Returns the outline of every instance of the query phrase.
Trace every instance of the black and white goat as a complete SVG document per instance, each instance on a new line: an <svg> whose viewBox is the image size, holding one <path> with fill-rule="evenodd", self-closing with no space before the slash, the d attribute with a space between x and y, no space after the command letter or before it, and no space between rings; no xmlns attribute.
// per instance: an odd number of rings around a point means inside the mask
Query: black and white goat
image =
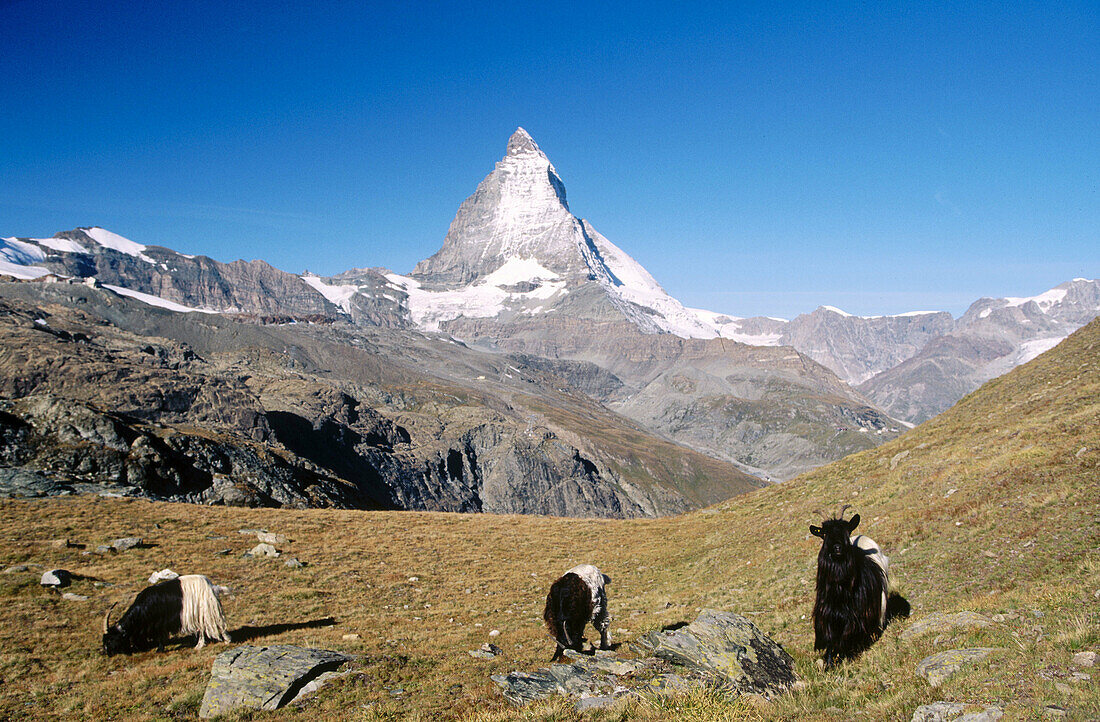
<svg viewBox="0 0 1100 722"><path fill-rule="evenodd" d="M890 618L909 615L909 603L890 588L889 559L872 539L864 535L850 536L861 520L857 513L849 520L843 520L843 509L839 517L825 520L820 527L810 525L810 533L823 539L819 554L816 582L816 598L813 613L815 636L815 649L824 650L824 663L827 668L857 656L879 639Z"/></svg>
<svg viewBox="0 0 1100 722"><path fill-rule="evenodd" d="M222 588L214 586L207 577L200 575L185 575L144 588L139 592L130 607L113 626L108 622L114 604L104 617L103 648L107 655L140 651L156 645L158 651L163 651L165 642L174 635L188 636L194 634L199 638L195 648L202 648L208 639L230 642L222 609L217 594Z"/></svg>
<svg viewBox="0 0 1100 722"><path fill-rule="evenodd" d="M543 617L547 627L558 644L551 662L563 659L565 649L582 650L584 628L589 621L601 634L600 650L610 649L609 627L611 620L605 586L612 580L593 565L579 565L569 570L553 583L547 597Z"/></svg>

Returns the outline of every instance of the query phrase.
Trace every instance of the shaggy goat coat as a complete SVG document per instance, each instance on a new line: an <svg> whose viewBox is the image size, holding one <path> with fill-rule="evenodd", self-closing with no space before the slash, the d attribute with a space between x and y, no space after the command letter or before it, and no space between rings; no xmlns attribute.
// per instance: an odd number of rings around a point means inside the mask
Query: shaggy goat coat
<svg viewBox="0 0 1100 722"><path fill-rule="evenodd" d="M109 610L104 620L103 646L106 654L127 653L155 646L162 650L169 637L197 635L196 648L202 648L208 639L230 642L216 588L207 577L200 575L185 575L146 588L139 592L130 607L114 625L108 624Z"/></svg>
<svg viewBox="0 0 1100 722"><path fill-rule="evenodd" d="M810 526L811 533L822 538L822 546L818 556L815 603L813 613L815 633L815 649L825 650L824 661L829 667L841 660L854 658L878 639L887 623L887 609L890 590L889 559L872 539L864 535L849 536L859 523L858 513L850 520L828 519L819 527Z"/></svg>
<svg viewBox="0 0 1100 722"><path fill-rule="evenodd" d="M553 583L547 597L543 617L547 627L557 644L553 660L561 659L566 648L581 651L583 642L583 630L589 621L601 634L600 649L610 649L609 628L611 618L607 608L606 584L610 583L610 578L593 565L577 565Z"/></svg>

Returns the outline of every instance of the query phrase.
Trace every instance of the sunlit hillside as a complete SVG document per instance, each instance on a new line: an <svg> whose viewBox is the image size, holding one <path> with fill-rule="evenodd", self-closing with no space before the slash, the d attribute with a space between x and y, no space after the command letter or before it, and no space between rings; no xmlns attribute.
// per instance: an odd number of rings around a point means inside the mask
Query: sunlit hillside
<svg viewBox="0 0 1100 722"><path fill-rule="evenodd" d="M1096 320L1041 357L985 385L948 411L895 440L781 484L682 517L628 521L398 512L214 508L91 497L0 502L0 565L41 565L0 575L0 716L5 718L178 719L195 717L212 661L223 645L106 659L98 653L101 618L112 602L131 599L156 569L203 574L233 589L224 602L231 630L252 644L292 643L360 653L356 672L334 682L302 705L276 713L275 719L484 718L568 719L578 716L564 700L517 712L502 699L488 675L545 665L553 649L538 620L547 588L555 577L573 564L592 561L611 576L612 635L623 642L663 625L690 620L705 606L746 614L794 655L804 687L772 705L745 705L713 695L696 695L669 702L625 702L593 719L662 719L697 715L697 719L911 719L915 707L938 699L998 705L1009 719L1040 719L1045 705L1060 705L1073 720L1100 717L1097 681L1072 678L1070 660L1074 652L1100 647L1100 323ZM913 604L913 618L896 624L868 654L834 672L816 668L810 616L817 542L806 528L845 503L862 515L862 531L873 536L891 558L901 590ZM996 647L998 652L935 689L913 674L918 661L937 650L965 646ZM932 612L971 610L1002 620L987 629L902 641L898 633ZM279 559L242 558L256 539L237 530L263 528L289 536L281 551L308 564L292 570ZM71 602L38 586L41 571L60 566L82 576L69 590L90 599ZM142 536L148 545L115 555L83 554L99 545L128 535ZM496 628L504 654L490 662L468 656Z"/></svg>

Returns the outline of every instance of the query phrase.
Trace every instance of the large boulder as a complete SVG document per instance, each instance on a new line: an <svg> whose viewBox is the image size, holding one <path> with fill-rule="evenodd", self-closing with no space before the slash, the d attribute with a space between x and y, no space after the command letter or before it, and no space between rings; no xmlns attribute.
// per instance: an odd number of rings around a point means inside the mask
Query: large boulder
<svg viewBox="0 0 1100 722"><path fill-rule="evenodd" d="M792 658L776 643L766 636L748 620L736 614L706 609L694 622L677 629L651 632L629 648L638 657L624 658L616 652L594 650L590 655L567 651L568 663L558 664L530 673L516 671L491 677L508 701L518 706L543 698L562 695L577 699L599 698L602 704L625 695L670 695L705 685L716 685L734 694L741 693L760 694L769 698L786 691L795 681Z"/></svg>
<svg viewBox="0 0 1100 722"><path fill-rule="evenodd" d="M650 632L642 642L652 647L654 655L697 671L715 675L722 681L744 692L759 693L769 697L787 691L795 681L793 658L777 643L772 640L747 619L737 614L707 609L695 621L679 629Z"/></svg>
<svg viewBox="0 0 1100 722"><path fill-rule="evenodd" d="M947 650L927 657L918 664L916 674L928 681L932 687L936 687L965 667L971 665L984 659L998 650L994 648L967 648Z"/></svg>
<svg viewBox="0 0 1100 722"><path fill-rule="evenodd" d="M199 712L199 717L206 718L227 713L239 708L274 710L284 706L303 694L313 691L328 679L337 674L340 667L355 658L339 652L286 645L264 647L241 646L220 654L216 657Z"/></svg>

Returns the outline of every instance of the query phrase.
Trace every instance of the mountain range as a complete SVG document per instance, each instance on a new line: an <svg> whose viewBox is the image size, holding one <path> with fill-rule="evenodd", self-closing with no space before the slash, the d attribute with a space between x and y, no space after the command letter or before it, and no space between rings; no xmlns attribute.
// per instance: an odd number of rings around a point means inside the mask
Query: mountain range
<svg viewBox="0 0 1100 722"><path fill-rule="evenodd" d="M895 437L900 428L935 415L984 382L1036 356L1100 313L1100 281L1075 279L1032 298L978 299L959 320L944 311L861 318L827 306L789 321L766 317L742 318L686 307L667 293L647 270L570 210L561 176L522 127L508 141L505 155L459 208L440 249L404 276L382 268L353 269L331 277L286 273L260 260L226 263L134 242L95 226L61 232L50 238L7 238L0 242L0 273L18 280L3 285L3 296L18 298L25 315L49 301L115 325L137 343L144 334L237 357L216 362L216 375L241 366L256 340L286 368L294 360L331 389L397 426L394 387L377 355L356 361L376 370L368 378L350 362L337 372L328 358L388 350L406 359L401 384L444 385L464 409L505 416L512 451L522 435L538 428L569 441L561 457L537 451L552 505L516 501L508 495L535 493L522 482L529 472L521 462L494 464L499 489L483 497L489 475L477 459L503 453L498 432L472 456L462 434L447 426L437 437L453 441L425 456L430 413L384 445L371 458L392 460L402 443L419 450L415 464L443 463L434 493L412 492L407 468L367 496L381 507L619 515L672 513L769 480L780 480ZM290 452L293 435L279 434L267 414L302 412L304 401L284 396L265 404L263 392L255 400L262 439ZM630 449L648 446L684 460L677 472L655 469L652 455L607 451L628 436ZM332 458L325 473L356 486L356 466ZM25 281L81 281L95 288L64 291ZM336 417L299 413L315 431ZM451 500L442 488L457 486L468 490ZM332 496L324 503L365 505ZM189 420L185 412L169 419L172 424ZM308 495L285 497L309 505Z"/></svg>

